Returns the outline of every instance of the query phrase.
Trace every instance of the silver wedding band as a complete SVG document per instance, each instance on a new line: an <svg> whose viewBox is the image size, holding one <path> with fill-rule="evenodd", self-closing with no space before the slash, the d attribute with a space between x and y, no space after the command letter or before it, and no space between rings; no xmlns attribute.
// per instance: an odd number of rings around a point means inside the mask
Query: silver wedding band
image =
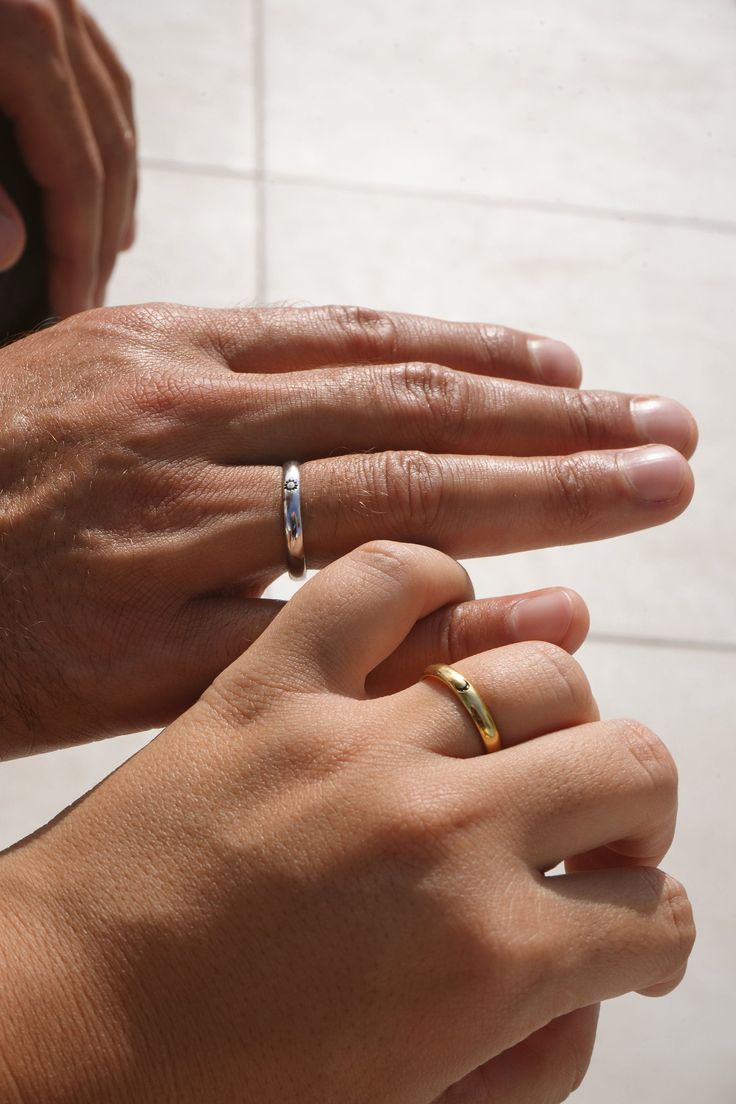
<svg viewBox="0 0 736 1104"><path fill-rule="evenodd" d="M296 580L302 579L306 573L301 510L301 482L299 464L295 461L290 461L283 464L283 508L288 572L291 579Z"/></svg>

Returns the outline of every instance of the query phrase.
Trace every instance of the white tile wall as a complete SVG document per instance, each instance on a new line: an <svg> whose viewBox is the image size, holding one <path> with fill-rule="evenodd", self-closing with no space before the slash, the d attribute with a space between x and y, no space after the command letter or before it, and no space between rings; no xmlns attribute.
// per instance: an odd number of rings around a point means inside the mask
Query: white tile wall
<svg viewBox="0 0 736 1104"><path fill-rule="evenodd" d="M728 869L736 840L732 814L736 656L732 423L736 397L733 301L736 297L736 65L736 6L728 0L550 0L380 1L359 5L283 0L213 0L208 4L152 0L146 7L96 0L93 7L135 74L144 160L139 245L118 264L110 302L160 298L212 304L247 303L258 294L272 301L350 301L455 317L495 320L563 337L579 348L589 386L671 394L691 405L701 424L696 500L687 514L667 528L600 544L476 562L470 566L480 594L562 582L578 587L592 605L594 639L581 654L606 715L637 715L666 737L681 765L681 832L666 865L689 886L701 932L688 977L678 992L659 1002L630 997L605 1008L591 1073L577 1098L585 1104L648 1102L728 1104L736 1098L731 1006L736 973L736 896ZM0 844L21 837L94 784L149 738L137 735L1 767Z"/></svg>

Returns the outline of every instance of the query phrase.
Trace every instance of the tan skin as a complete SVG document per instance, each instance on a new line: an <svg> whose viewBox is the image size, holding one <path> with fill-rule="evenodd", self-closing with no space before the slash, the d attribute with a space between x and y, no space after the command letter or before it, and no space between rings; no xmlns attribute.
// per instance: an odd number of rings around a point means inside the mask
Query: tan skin
<svg viewBox="0 0 736 1104"><path fill-rule="evenodd" d="M7 756L166 723L179 715L263 630L280 607L259 597L267 584L283 571L285 550L281 518L281 461L301 459L308 564L321 567L370 538L427 542L455 556L476 556L607 537L668 521L685 509L693 490L687 460L698 435L692 416L670 400L666 425L637 422L631 396L578 390L579 364L567 346L530 344L530 335L497 326L458 323L344 307L223 311L154 305L90 312L18 342L0 352L3 384L0 417L0 559L4 583L0 590L2 753ZM549 373L569 386L545 386L539 364ZM652 439L675 447L641 448Z"/></svg>
<svg viewBox="0 0 736 1104"><path fill-rule="evenodd" d="M23 159L42 191L47 244L50 256L49 289L52 311L61 318L101 304L118 252L132 245L137 181L135 124L130 80L116 53L92 17L74 0L0 0L0 112L11 119ZM6 193L0 187L0 270L12 267L23 251L26 233L19 213Z"/></svg>
<svg viewBox="0 0 736 1104"><path fill-rule="evenodd" d="M3 973L0 1096L11 1104L116 1104L133 1100L178 1104L262 1102L268 1104L559 1104L581 1080L590 1057L598 1002L634 990L657 996L677 985L695 934L685 890L657 868L672 839L678 785L672 759L655 735L634 721L601 721L586 678L569 654L546 643L517 644L454 661L491 704L504 739L503 751L481 755L478 735L451 693L434 683L415 682L387 696L368 693L367 679L427 617L472 600L466 573L440 551L377 541L336 562L308 583L245 654L224 672L185 715L56 823L0 859ZM568 873L548 878L544 874L565 859Z"/></svg>

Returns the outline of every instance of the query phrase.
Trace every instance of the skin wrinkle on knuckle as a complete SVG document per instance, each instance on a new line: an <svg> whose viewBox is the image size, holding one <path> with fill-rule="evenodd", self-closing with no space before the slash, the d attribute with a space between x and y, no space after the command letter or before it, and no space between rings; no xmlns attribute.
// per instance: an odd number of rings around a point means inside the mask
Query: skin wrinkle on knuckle
<svg viewBox="0 0 736 1104"><path fill-rule="evenodd" d="M614 738L623 739L627 751L636 771L643 779L649 789L674 800L678 790L678 773L673 758L661 740L648 727L634 720L624 719L614 723Z"/></svg>
<svg viewBox="0 0 736 1104"><path fill-rule="evenodd" d="M451 661L467 656L473 628L472 607L467 602L447 608L438 620L437 631L437 642L433 653L439 656L446 656Z"/></svg>
<svg viewBox="0 0 736 1104"><path fill-rule="evenodd" d="M403 590L412 583L420 567L416 550L393 541L377 539L364 544L348 555L355 564L362 579L367 575L373 578L382 591L399 589Z"/></svg>
<svg viewBox="0 0 736 1104"><path fill-rule="evenodd" d="M668 912L672 930L674 934L678 959L678 963L684 965L693 947L696 935L695 926L692 907L683 886L669 875L665 875L664 884L664 902Z"/></svg>
<svg viewBox="0 0 736 1104"><path fill-rule="evenodd" d="M380 491L386 498L401 535L418 535L425 536L436 532L442 515L444 496L443 480L447 477L439 458L416 449L397 452L387 452L375 458L377 483Z"/></svg>
<svg viewBox="0 0 736 1104"><path fill-rule="evenodd" d="M392 398L411 414L425 447L431 448L442 442L443 448L449 448L462 434L471 404L471 387L469 378L464 374L442 366L427 362L404 362L390 368L386 375Z"/></svg>
<svg viewBox="0 0 736 1104"><path fill-rule="evenodd" d="M576 448L581 451L592 451L601 447L604 438L600 428L611 424L612 414L610 399L607 393L573 389L560 388L555 390L553 398L567 426L569 439L575 442Z"/></svg>
<svg viewBox="0 0 736 1104"><path fill-rule="evenodd" d="M664 977L668 977L684 966L694 944L696 933L692 907L684 887L676 879L660 870L652 867L641 867L641 875L650 892L653 910L666 920L664 927L660 926L658 940L664 964L660 966L657 972L659 976L653 978L651 984L658 984Z"/></svg>
<svg viewBox="0 0 736 1104"><path fill-rule="evenodd" d="M507 362L512 363L519 360L527 358L526 349L526 342L516 333L503 327L490 325L479 328L478 344L482 359L487 369L492 371Z"/></svg>
<svg viewBox="0 0 736 1104"><path fill-rule="evenodd" d="M391 362L396 358L399 342L397 327L393 318L386 313L369 308L355 306L331 305L326 308L327 318L343 344L347 344L350 354L360 361L371 363Z"/></svg>
<svg viewBox="0 0 736 1104"><path fill-rule="evenodd" d="M593 501L591 491L591 474L588 466L583 466L577 456L561 456L543 460L549 492L545 497L549 505L551 515L557 519L554 530L573 528L577 532L583 534L595 525L597 513Z"/></svg>
<svg viewBox="0 0 736 1104"><path fill-rule="evenodd" d="M544 641L533 641L522 645L525 662L533 676L536 684L544 686L547 692L552 694L558 704L570 709L577 716L581 716L592 706L592 692L586 675L578 661L561 647Z"/></svg>

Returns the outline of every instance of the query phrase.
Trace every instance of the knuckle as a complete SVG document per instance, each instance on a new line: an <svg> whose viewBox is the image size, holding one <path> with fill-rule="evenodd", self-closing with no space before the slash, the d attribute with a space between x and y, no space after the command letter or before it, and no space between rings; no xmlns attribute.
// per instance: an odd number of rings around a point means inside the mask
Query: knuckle
<svg viewBox="0 0 736 1104"><path fill-rule="evenodd" d="M688 957L693 947L696 935L696 931L692 907L684 887L675 879L665 874L663 889L663 904L666 909L678 957L683 963Z"/></svg>
<svg viewBox="0 0 736 1104"><path fill-rule="evenodd" d="M479 345L485 368L490 371L496 373L503 367L526 359L526 337L517 331L496 325L481 327L479 333Z"/></svg>
<svg viewBox="0 0 736 1104"><path fill-rule="evenodd" d="M542 684L547 694L576 717L590 719L591 715L597 715L590 685L584 670L574 657L556 645L541 641L535 641L520 646L527 655L529 665L534 668L534 676L536 684Z"/></svg>
<svg viewBox="0 0 736 1104"><path fill-rule="evenodd" d="M373 459L374 489L378 497L387 500L398 537L406 539L418 533L425 534L434 530L438 524L442 513L444 495L443 481L446 477L439 457L416 450L386 452Z"/></svg>
<svg viewBox="0 0 736 1104"><path fill-rule="evenodd" d="M593 528L597 516L591 492L590 476L575 456L564 456L550 459L546 463L550 493L546 498L559 525L564 528L574 527L575 531L584 537L586 530Z"/></svg>
<svg viewBox="0 0 736 1104"><path fill-rule="evenodd" d="M109 171L121 172L127 169L135 157L136 151L136 141L132 129L128 126L122 124L111 131L101 151L101 155L105 168Z"/></svg>
<svg viewBox="0 0 736 1104"><path fill-rule="evenodd" d="M562 418L566 422L570 439L575 442L576 447L586 450L593 450L601 446L601 426L610 425L611 409L604 393L563 388L555 391L554 399L558 405Z"/></svg>
<svg viewBox="0 0 736 1104"><path fill-rule="evenodd" d="M439 620L438 627L438 638L432 653L440 657L446 657L447 661L452 662L469 654L473 635L472 605L464 603L450 607Z"/></svg>
<svg viewBox="0 0 736 1104"><path fill-rule="evenodd" d="M470 382L468 377L462 373L433 363L411 362L393 365L386 374L392 398L413 413L415 422L427 447L431 447L441 440L446 446L462 434L470 404Z"/></svg>
<svg viewBox="0 0 736 1104"><path fill-rule="evenodd" d="M22 4L18 6L18 11L23 21L26 32L32 40L47 46L51 44L56 45L60 39L60 26L57 12L53 4L47 0L23 0Z"/></svg>
<svg viewBox="0 0 736 1104"><path fill-rule="evenodd" d="M655 906L664 922L664 932L666 960L662 967L669 973L682 967L688 958L694 944L696 931L692 907L684 886L673 877L656 868L642 868L643 875L647 880L653 896Z"/></svg>
<svg viewBox="0 0 736 1104"><path fill-rule="evenodd" d="M76 176L76 186L79 194L86 202L93 196L97 197L103 190L106 178L106 174L102 150L91 141L82 141L77 149L74 164L74 169Z"/></svg>
<svg viewBox="0 0 736 1104"><path fill-rule="evenodd" d="M358 564L363 565L370 570L389 577L393 580L402 578L411 571L416 559L416 551L412 547L394 541L383 539L377 539L365 543L350 553L350 558Z"/></svg>
<svg viewBox="0 0 736 1104"><path fill-rule="evenodd" d="M675 762L665 745L648 727L635 720L625 719L617 723L618 736L624 740L626 749L638 772L643 775L647 786L671 796L673 800L677 796L678 774Z"/></svg>
<svg viewBox="0 0 736 1104"><path fill-rule="evenodd" d="M399 344L396 324L391 315L369 308L356 306L330 305L327 309L327 315L332 327L336 329L350 353L356 360L368 363L377 363L395 360Z"/></svg>

